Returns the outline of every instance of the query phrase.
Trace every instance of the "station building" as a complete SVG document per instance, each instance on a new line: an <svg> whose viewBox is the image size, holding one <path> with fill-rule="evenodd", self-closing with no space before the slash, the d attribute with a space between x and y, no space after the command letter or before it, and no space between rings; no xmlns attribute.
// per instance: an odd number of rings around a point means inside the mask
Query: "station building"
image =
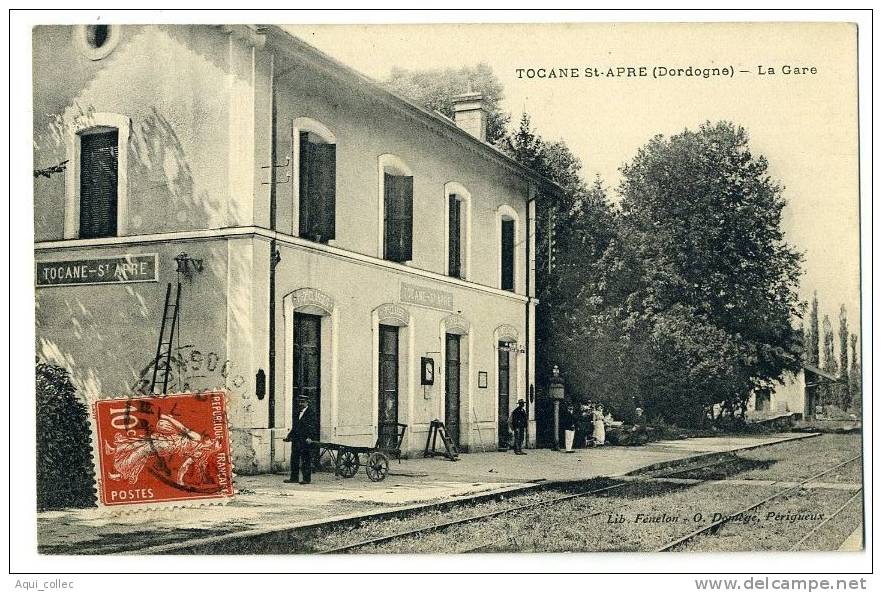
<svg viewBox="0 0 882 593"><path fill-rule="evenodd" d="M529 440L534 443L534 224L537 198L557 188L485 142L486 115L478 94L458 97L455 122L414 105L275 26L41 26L34 29L34 165L36 324L37 357L67 367L79 392L88 400L147 392L153 370L168 284L182 284L168 392L215 388L226 389L236 472L257 473L285 467L290 449L282 440L291 425L294 396L306 394L319 412L321 440L372 446L383 423L408 424L402 449L410 455L422 452L431 420L441 419L462 451L494 450L506 432L505 420L519 398L528 400Z"/></svg>

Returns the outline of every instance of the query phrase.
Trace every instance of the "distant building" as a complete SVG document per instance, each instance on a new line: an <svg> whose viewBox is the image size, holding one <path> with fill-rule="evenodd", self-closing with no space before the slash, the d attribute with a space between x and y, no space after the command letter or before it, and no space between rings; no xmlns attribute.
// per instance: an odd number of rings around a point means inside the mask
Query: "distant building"
<svg viewBox="0 0 882 593"><path fill-rule="evenodd" d="M783 384L777 385L770 391L753 393L748 403L748 411L781 413L794 412L802 414L804 418L810 418L814 416L817 403L817 387L820 381L828 381L837 382L838 378L814 366L805 364L797 373L785 372L783 378Z"/></svg>
<svg viewBox="0 0 882 593"><path fill-rule="evenodd" d="M372 446L383 423L408 424L404 449L412 453L423 448L431 419L441 418L463 450L494 448L507 431L505 420L519 397L529 400L531 442L536 437L532 393L535 372L534 225L537 195L558 189L485 142L486 115L479 95L460 97L454 123L397 97L275 26L40 26L34 29L34 168L37 354L69 369L80 392L93 399L145 391L152 374L167 283L183 283L171 392L220 387L227 389L237 472L265 472L287 464L288 446L281 441L290 426L295 395L309 395L319 414L322 440ZM432 383L423 386L423 357L435 363Z"/></svg>

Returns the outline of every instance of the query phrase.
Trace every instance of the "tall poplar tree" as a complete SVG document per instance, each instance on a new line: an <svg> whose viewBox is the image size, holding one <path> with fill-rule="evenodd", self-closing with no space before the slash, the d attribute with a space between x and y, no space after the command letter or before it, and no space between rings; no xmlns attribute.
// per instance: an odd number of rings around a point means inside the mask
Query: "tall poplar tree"
<svg viewBox="0 0 882 593"><path fill-rule="evenodd" d="M838 366L835 355L834 348L835 340L833 327L828 315L824 315L822 323L823 341L823 352L822 369L832 375L838 375ZM838 386L824 379L821 379L821 397L822 405L838 404Z"/></svg>
<svg viewBox="0 0 882 593"><path fill-rule="evenodd" d="M839 371L840 383L838 387L839 395L839 404L843 410L849 409L851 405L850 385L848 379L848 343L849 335L846 306L843 303L840 308L839 321Z"/></svg>
<svg viewBox="0 0 882 593"><path fill-rule="evenodd" d="M806 342L805 353L806 363L816 367L820 369L819 346L820 339L819 324L819 305L816 290L812 298L809 323L806 329Z"/></svg>
<svg viewBox="0 0 882 593"><path fill-rule="evenodd" d="M849 379L852 407L860 413L862 410L862 387L861 366L860 357L857 349L858 339L858 335L851 334L850 338L851 352L851 366L849 372Z"/></svg>

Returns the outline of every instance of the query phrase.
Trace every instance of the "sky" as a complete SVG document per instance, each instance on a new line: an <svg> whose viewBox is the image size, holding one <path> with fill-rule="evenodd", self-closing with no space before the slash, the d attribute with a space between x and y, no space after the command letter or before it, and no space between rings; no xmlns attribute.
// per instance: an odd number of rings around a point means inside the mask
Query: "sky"
<svg viewBox="0 0 882 593"><path fill-rule="evenodd" d="M583 163L583 176L590 181L598 173L610 189L618 186L620 166L655 134L669 135L697 127L704 121L730 120L747 128L753 153L767 156L770 175L785 186L786 207L782 223L788 241L805 254L804 274L799 292L805 301L817 290L822 315L829 314L835 328L840 304L847 305L851 330L857 332L860 307L859 273L857 88L855 27L847 24L807 23L571 24L331 25L285 26L295 35L374 79L384 79L392 67L415 69L456 67L484 62L492 67L504 87L503 110L511 112L515 123L526 109L537 131L547 140L563 139ZM688 68L732 68L733 77L653 77L654 67ZM646 66L647 76L584 77L585 68L596 68L604 74L609 68ZM527 78L527 69L578 68L580 78ZM784 67L815 68L815 72L783 74Z"/></svg>

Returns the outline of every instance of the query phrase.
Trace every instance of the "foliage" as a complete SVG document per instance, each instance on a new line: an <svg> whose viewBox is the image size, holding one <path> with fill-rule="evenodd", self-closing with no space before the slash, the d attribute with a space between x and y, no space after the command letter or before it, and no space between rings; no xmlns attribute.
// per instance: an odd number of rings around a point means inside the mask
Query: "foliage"
<svg viewBox="0 0 882 593"><path fill-rule="evenodd" d="M67 371L60 367L39 361L36 366L37 470L37 509L94 506L95 502L92 458L87 408L78 398Z"/></svg>
<svg viewBox="0 0 882 593"><path fill-rule="evenodd" d="M819 327L818 302L816 290L813 295L809 325L806 329L805 340L805 362L816 367L820 367L819 352L819 342L820 338Z"/></svg>
<svg viewBox="0 0 882 593"><path fill-rule="evenodd" d="M857 350L858 338L856 334L851 334L850 338L851 356L851 365L849 371L849 382L852 407L859 412L862 410L862 381L861 364Z"/></svg>
<svg viewBox="0 0 882 593"><path fill-rule="evenodd" d="M693 422L713 400L731 415L743 412L751 392L773 386L785 370L798 371L801 358L801 339L791 325L792 315L798 312L797 289L802 256L785 242L780 224L784 203L783 188L769 178L765 157L751 155L746 130L727 122L703 124L697 132L687 130L670 138L654 137L621 171L622 225L636 254L630 258L639 263L640 279L621 306L630 336L651 336L650 363L652 378L641 386L641 395L668 417L683 416L682 406L691 405Z"/></svg>
<svg viewBox="0 0 882 593"><path fill-rule="evenodd" d="M394 68L384 83L390 90L402 96L409 98L427 109L437 111L449 118L454 118L453 97L469 92L480 92L483 96L484 104L488 112L487 131L487 141L496 145L505 138L510 116L499 108L499 104L503 98L503 87L490 66L483 64L458 68L415 70Z"/></svg>
<svg viewBox="0 0 882 593"><path fill-rule="evenodd" d="M714 409L730 418L742 415L751 392L772 387L786 370L798 371L802 360L818 360L817 298L812 302L812 317L804 335L791 327L791 317L800 315L796 293L803 257L785 242L781 226L783 188L769 177L766 158L752 155L745 129L726 122L704 124L697 130L651 139L621 171L620 203L615 207L600 178L588 186L581 177L582 164L563 141L546 141L534 128L526 112L511 135L503 132L509 116L499 111L502 88L489 67L481 66L456 70L394 71L387 82L389 87L451 117L453 96L469 90L482 91L492 114L490 140L529 169L556 182L564 191L539 196L536 215L537 381L543 385L553 364L561 366L572 398L602 400L618 417L627 416L639 404L649 417L690 425L700 424Z"/></svg>
<svg viewBox="0 0 882 593"><path fill-rule="evenodd" d="M840 308L839 321L839 375L842 382L838 387L840 406L845 410L849 409L851 405L850 386L848 379L848 339L849 335L846 306L843 303Z"/></svg>
<svg viewBox="0 0 882 593"><path fill-rule="evenodd" d="M827 315L824 315L822 324L823 342L823 364L822 369L832 375L838 375L838 366L834 352L834 334L831 321ZM822 379L819 390L821 405L839 404L838 397L838 385Z"/></svg>

